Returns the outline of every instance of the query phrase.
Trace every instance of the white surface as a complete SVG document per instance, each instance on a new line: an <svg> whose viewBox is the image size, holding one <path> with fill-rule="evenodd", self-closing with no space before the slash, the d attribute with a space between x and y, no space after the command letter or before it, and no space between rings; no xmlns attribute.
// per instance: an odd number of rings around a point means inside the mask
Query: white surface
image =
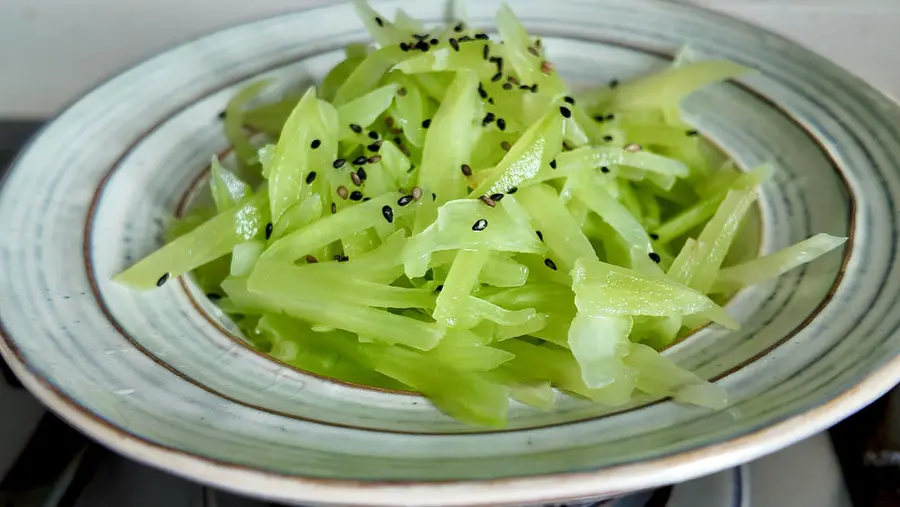
<svg viewBox="0 0 900 507"><path fill-rule="evenodd" d="M167 47L215 29L245 20L329 2L325 0L266 0L217 2L206 0L0 0L0 116L42 117L53 113L79 94L118 70ZM896 97L900 97L900 40L900 0L692 0L696 3L732 14L791 37L837 62Z"/></svg>

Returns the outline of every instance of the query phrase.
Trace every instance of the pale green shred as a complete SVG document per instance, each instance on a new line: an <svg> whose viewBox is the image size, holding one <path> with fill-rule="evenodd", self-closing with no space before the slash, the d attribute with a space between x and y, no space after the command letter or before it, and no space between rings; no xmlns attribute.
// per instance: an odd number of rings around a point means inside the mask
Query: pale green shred
<svg viewBox="0 0 900 507"><path fill-rule="evenodd" d="M760 258L754 202L777 167L765 165L744 173L680 116L680 101L708 84L741 77L748 69L727 61L704 61L686 50L663 72L571 96L542 40L529 34L508 6L497 13L498 41L457 21L433 28L399 10L392 20L358 0L353 5L376 44L355 41L315 89L306 83L259 81L241 88L226 108L223 130L236 155L210 164L210 195L162 232L167 244L114 277L117 283L148 290L187 273L242 333L246 344L304 372L357 385L422 394L446 415L468 424L504 428L511 399L537 410L552 410L558 397L570 395L613 407L629 407L662 397L719 410L728 403L725 390L670 361L663 349L708 322L733 330L739 325L722 306L734 292L801 266L844 244L845 238L820 234ZM280 95L261 94L270 82Z"/></svg>

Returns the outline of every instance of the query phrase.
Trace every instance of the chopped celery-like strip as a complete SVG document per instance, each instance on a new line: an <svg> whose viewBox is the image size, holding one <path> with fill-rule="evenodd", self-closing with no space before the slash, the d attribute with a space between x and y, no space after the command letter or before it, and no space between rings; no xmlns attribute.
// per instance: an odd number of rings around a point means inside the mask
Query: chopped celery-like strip
<svg viewBox="0 0 900 507"><path fill-rule="evenodd" d="M235 246L232 252L230 271L230 276L248 276L253 269L258 259L265 247L264 242L257 240L250 240L241 243Z"/></svg>
<svg viewBox="0 0 900 507"><path fill-rule="evenodd" d="M469 300L470 294L477 283L479 273L487 261L490 254L488 250L461 250L456 257L444 282L442 291L438 295L433 317L438 323L451 327L459 325L459 320L472 311Z"/></svg>
<svg viewBox="0 0 900 507"><path fill-rule="evenodd" d="M591 315L579 312L571 323L568 335L569 348L581 368L582 381L590 388L599 388L612 384L619 378L627 374L627 369L622 360L628 354L630 343L628 338L633 324L631 318L627 316L605 315Z"/></svg>
<svg viewBox="0 0 900 507"><path fill-rule="evenodd" d="M219 213L225 211L252 194L250 186L235 175L222 166L217 157L213 156L211 164L210 187L216 209Z"/></svg>
<svg viewBox="0 0 900 507"><path fill-rule="evenodd" d="M114 277L115 281L140 289L149 289L163 284L168 278L179 276L229 253L237 244L255 237L264 229L268 219L268 192L260 191L249 200L217 215L203 224L174 240Z"/></svg>
<svg viewBox="0 0 900 507"><path fill-rule="evenodd" d="M253 165L256 158L257 151L243 130L243 121L244 107L259 95L264 88L269 85L269 81L265 80L252 83L241 89L229 102L226 107L223 128L225 135L232 146L239 162L247 166Z"/></svg>
<svg viewBox="0 0 900 507"><path fill-rule="evenodd" d="M772 254L736 265L721 269L717 274L712 290L719 293L733 291L778 276L799 266L808 263L845 243L847 238L831 236L827 234L818 234L814 236Z"/></svg>
<svg viewBox="0 0 900 507"><path fill-rule="evenodd" d="M573 268L577 259L583 257L597 257L591 244L553 189L545 185L537 185L521 190L520 200L530 215L541 235L541 240L546 243L553 261L561 268L567 272Z"/></svg>

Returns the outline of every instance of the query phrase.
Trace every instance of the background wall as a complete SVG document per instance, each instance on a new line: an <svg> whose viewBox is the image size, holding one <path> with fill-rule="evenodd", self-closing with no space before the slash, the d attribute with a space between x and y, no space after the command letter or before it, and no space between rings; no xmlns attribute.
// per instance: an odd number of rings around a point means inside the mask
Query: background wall
<svg viewBox="0 0 900 507"><path fill-rule="evenodd" d="M257 18L328 2L321 0L0 0L0 117L44 117L52 114L73 97L109 75L143 57L200 34L247 19ZM827 56L896 97L900 95L900 0L680 0L690 1L732 14L786 35Z"/></svg>

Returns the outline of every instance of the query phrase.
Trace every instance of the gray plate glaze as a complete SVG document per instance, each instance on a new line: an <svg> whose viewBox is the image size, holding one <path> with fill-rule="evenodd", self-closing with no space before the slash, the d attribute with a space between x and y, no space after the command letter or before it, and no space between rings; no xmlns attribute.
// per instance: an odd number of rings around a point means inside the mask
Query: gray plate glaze
<svg viewBox="0 0 900 507"><path fill-rule="evenodd" d="M524 0L513 5L527 26L542 36L558 68L575 83L601 83L613 77L624 79L662 65L685 42L703 57L725 57L760 70L738 83L719 84L691 97L685 105L688 118L744 167L773 162L777 174L761 191L762 249L770 252L819 232L851 237L845 248L790 274L740 293L728 306L743 328L735 334L708 328L666 351L668 357L729 389L732 406L716 412L664 402L617 411L561 397L558 410L548 414L513 405L507 432L466 427L442 415L420 397L358 389L301 373L254 352L234 340L189 283L171 283L156 292L136 293L110 283L110 276L159 246L162 228L201 179L210 155L226 148L217 115L238 86L264 75L275 79L272 95L322 76L348 43L368 38L347 4L252 23L199 39L138 65L86 95L42 132L18 160L0 189L0 314L3 336L0 351L26 385L49 407L94 438L131 457L204 482L254 495L306 503L451 505L533 503L615 495L708 474L773 451L830 425L882 394L900 379L896 202L900 193L900 109L888 99L832 64L780 38L719 15L678 4L630 0L548 2ZM429 21L442 19L444 5L410 0L381 4L384 13L398 6ZM467 6L472 24L489 27L498 2L485 0Z"/></svg>

